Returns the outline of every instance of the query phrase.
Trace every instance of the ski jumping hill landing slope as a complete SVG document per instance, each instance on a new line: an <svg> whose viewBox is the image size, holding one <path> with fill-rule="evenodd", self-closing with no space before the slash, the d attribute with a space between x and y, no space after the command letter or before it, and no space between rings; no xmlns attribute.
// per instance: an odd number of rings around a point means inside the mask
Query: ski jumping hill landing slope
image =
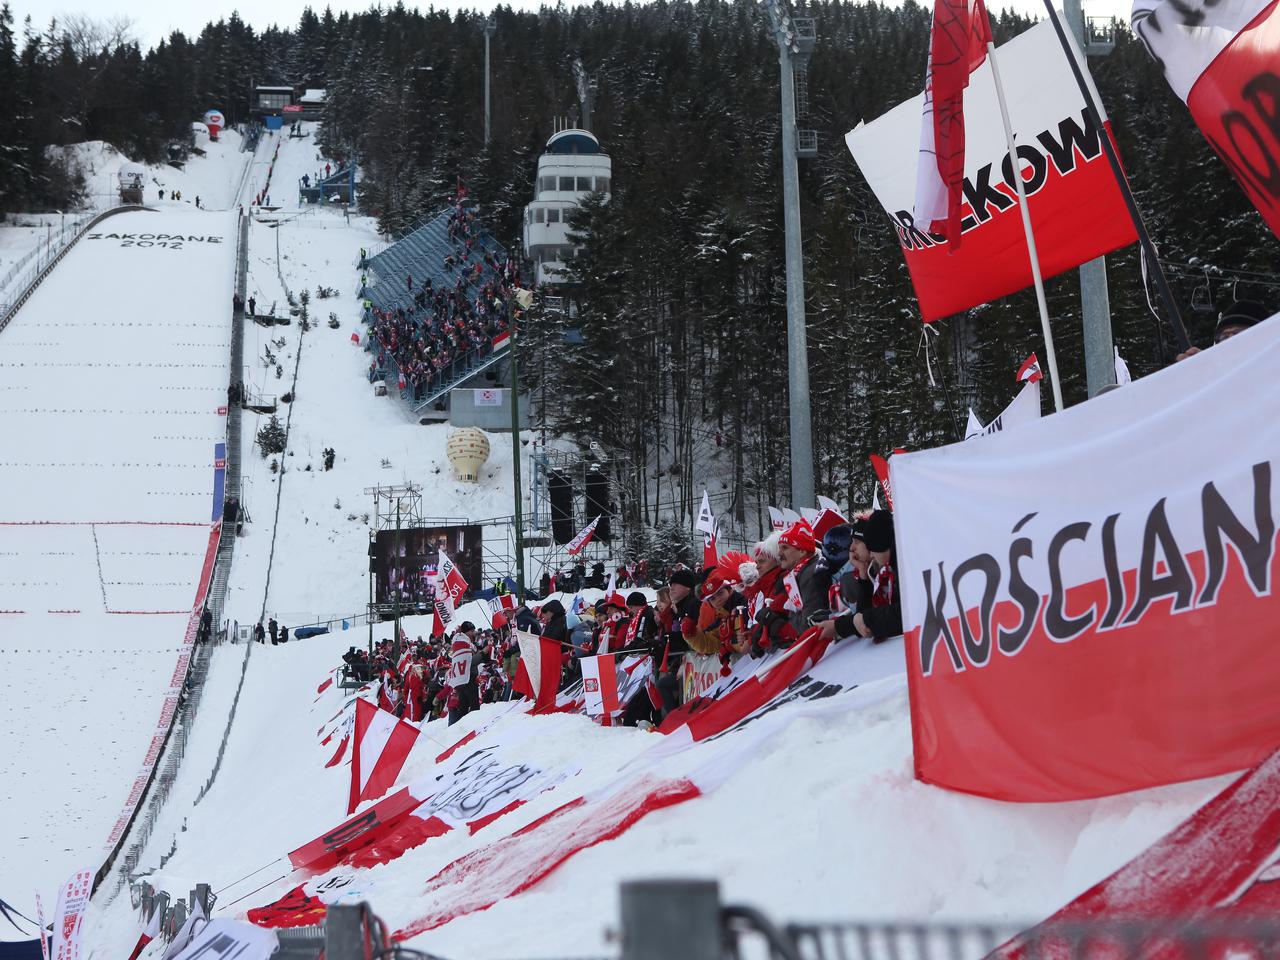
<svg viewBox="0 0 1280 960"><path fill-rule="evenodd" d="M221 505L220 444L224 432L236 236L235 214L139 210L108 217L74 246L0 335L0 591L0 672L6 677L6 711L13 736L6 738L0 805L6 812L0 833L5 879L49 891L76 867L98 866L165 705L176 702L175 669L193 618L193 603L208 572Z"/></svg>

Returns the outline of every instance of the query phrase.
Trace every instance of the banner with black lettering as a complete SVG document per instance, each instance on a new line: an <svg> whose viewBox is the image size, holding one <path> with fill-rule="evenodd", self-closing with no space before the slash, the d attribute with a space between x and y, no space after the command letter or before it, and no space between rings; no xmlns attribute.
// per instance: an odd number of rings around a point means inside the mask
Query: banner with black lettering
<svg viewBox="0 0 1280 960"><path fill-rule="evenodd" d="M846 143L897 232L926 323L1031 286L1032 277L1000 112L988 60L975 70L964 95L965 137L965 183L959 248L912 225L923 94L848 132ZM1038 24L997 49L1043 274L1047 278L1135 241L1136 234L1102 148L1101 134L1086 118L1085 105L1067 59L1050 23Z"/></svg>
<svg viewBox="0 0 1280 960"><path fill-rule="evenodd" d="M1161 65L1171 87L1186 103L1199 128L1276 235L1280 237L1280 15L1274 0L1135 0L1132 13L1134 30Z"/></svg>
<svg viewBox="0 0 1280 960"><path fill-rule="evenodd" d="M1274 318L1194 357L1040 422L1039 427L892 458L898 574L903 602L917 777L940 786L1011 801L1059 801L1094 797L1245 769L1280 744L1280 602L1276 594L1276 460L1280 455L1279 319Z"/></svg>

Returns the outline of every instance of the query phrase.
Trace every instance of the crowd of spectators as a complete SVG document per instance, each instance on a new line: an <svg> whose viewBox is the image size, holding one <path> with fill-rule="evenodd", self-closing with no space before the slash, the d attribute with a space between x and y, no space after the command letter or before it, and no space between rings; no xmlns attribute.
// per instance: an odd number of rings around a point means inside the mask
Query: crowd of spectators
<svg viewBox="0 0 1280 960"><path fill-rule="evenodd" d="M788 648L812 629L831 642L863 640L879 642L902 633L902 615L896 580L893 521L890 512L876 509L849 522L830 525L819 539L808 522L800 521L756 543L751 555L730 552L715 566L696 571L676 564L651 602L646 591L613 589L590 606L568 611L559 598L517 606L502 628L482 631L465 622L450 638L406 643L397 662L389 640L379 645L372 659L353 648L346 657L353 680L380 680L380 705L413 721L448 715L451 722L480 704L522 696L514 687L520 651L511 627L541 635L561 645L561 691L580 681L582 658L606 653L648 658L651 678L612 722L650 728L683 703L686 693L680 670L687 657L718 658L722 674L728 675L736 661ZM472 674L466 682L450 687L448 677L451 655L470 653ZM581 567L584 588L604 572L599 563L588 578Z"/></svg>
<svg viewBox="0 0 1280 960"><path fill-rule="evenodd" d="M402 638L398 658L393 640L383 640L376 645L371 656L364 650L352 646L343 657L348 677L354 681L378 681L378 706L412 722L448 717L450 724L482 704L510 698L512 663L510 631L478 630L467 621L449 638ZM471 655L467 675L459 684L449 684L451 657L465 647Z"/></svg>
<svg viewBox="0 0 1280 960"><path fill-rule="evenodd" d="M508 311L518 311L513 299L517 278L516 262L487 250L474 259L476 240L475 213L460 197L448 215L447 230L451 251L443 257L435 277L405 275L405 304L385 309L369 305L366 317L371 332L365 346L375 354L369 369L370 381L386 376L392 365L398 370L399 388L415 401L456 378L465 365L492 352L494 340L509 329Z"/></svg>

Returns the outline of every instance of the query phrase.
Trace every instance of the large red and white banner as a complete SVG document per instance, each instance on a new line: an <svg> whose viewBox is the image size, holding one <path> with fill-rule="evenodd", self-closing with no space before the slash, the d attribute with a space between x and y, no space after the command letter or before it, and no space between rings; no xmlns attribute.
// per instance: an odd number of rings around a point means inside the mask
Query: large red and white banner
<svg viewBox="0 0 1280 960"><path fill-rule="evenodd" d="M50 951L52 960L79 960L81 953L80 933L85 911L90 898L95 871L88 867L74 872L60 888L56 906Z"/></svg>
<svg viewBox="0 0 1280 960"><path fill-rule="evenodd" d="M1226 958L1259 955L1265 933L1250 927L1250 919L1273 918L1280 903L1280 876L1275 868L1280 851L1280 755L1279 751L1222 791L1173 831L1045 921L1001 946L988 960L1102 960L1116 957L1116 943L1103 926L1109 921L1128 925L1126 951L1151 960L1180 960L1187 957ZM1087 929L1103 933L1090 941L1080 934Z"/></svg>
<svg viewBox="0 0 1280 960"><path fill-rule="evenodd" d="M1186 102L1197 125L1276 235L1280 234L1280 22L1276 0L1137 0L1133 7L1133 28L1162 66L1171 88Z"/></svg>
<svg viewBox="0 0 1280 960"><path fill-rule="evenodd" d="M963 242L958 245L917 227L914 214L923 94L846 134L846 144L897 231L925 321L932 321L1030 286L1032 278L1016 196L1015 184L989 61L974 70L964 94L964 179L961 227ZM1136 240L1135 231L1105 156L1099 131L1087 120L1084 101L1051 23L1042 22L997 49L1043 274L1048 278Z"/></svg>
<svg viewBox="0 0 1280 960"><path fill-rule="evenodd" d="M1275 695L1275 677L1280 676L1280 601L1276 594L1276 459L1280 452L1279 320L1273 319L1192 358L1042 421L1037 428L893 457L897 562L907 642L916 774L923 781L1006 801L1057 801L1093 797L1240 770L1257 763L1280 742L1280 700Z"/></svg>

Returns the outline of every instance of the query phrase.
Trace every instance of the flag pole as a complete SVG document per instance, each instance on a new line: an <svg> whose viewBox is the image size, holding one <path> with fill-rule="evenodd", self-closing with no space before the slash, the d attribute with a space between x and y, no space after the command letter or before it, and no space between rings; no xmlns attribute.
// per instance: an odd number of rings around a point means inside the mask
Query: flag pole
<svg viewBox="0 0 1280 960"><path fill-rule="evenodd" d="M1041 271L1019 160L993 41L987 40L987 52L991 65L994 84L1005 132L1007 147L1034 283L1046 350L1046 360L1051 377L1051 382L1056 412L1061 412L1064 406Z"/></svg>
<svg viewBox="0 0 1280 960"><path fill-rule="evenodd" d="M1150 263L1159 296L1167 311L1182 350L1190 349L1191 344L1184 322L1153 244L1110 136L1103 124L1093 94L1067 38L1063 25L1051 0L1044 0L1044 4L1084 101L1088 118L1098 132L1103 149L1136 231L1143 254Z"/></svg>

